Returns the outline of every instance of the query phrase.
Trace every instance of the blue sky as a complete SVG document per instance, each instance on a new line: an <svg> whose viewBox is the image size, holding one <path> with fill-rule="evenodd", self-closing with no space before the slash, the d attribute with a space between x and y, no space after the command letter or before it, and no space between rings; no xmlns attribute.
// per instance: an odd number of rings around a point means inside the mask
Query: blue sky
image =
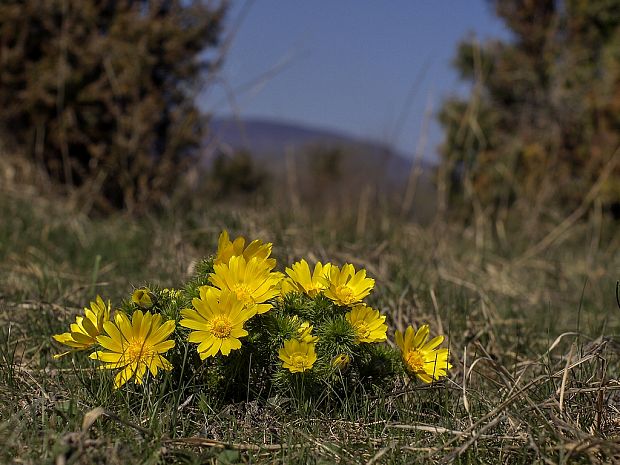
<svg viewBox="0 0 620 465"><path fill-rule="evenodd" d="M199 99L204 111L218 115L238 114L244 117L260 117L331 129L364 138L392 144L407 156L412 156L420 138L426 109L436 112L444 98L456 92L465 92L466 88L450 65L459 41L472 33L481 40L492 37L506 37L507 33L485 0L347 0L333 1L258 0L251 2L235 0L229 13L228 31L240 21L222 70L215 85L211 85ZM441 142L441 128L432 118L427 134L425 158L434 160L437 145Z"/></svg>

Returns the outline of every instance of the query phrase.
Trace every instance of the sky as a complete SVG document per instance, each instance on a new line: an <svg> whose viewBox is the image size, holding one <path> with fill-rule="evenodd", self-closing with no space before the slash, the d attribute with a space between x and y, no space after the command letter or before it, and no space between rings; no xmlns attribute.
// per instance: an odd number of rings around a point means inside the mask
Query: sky
<svg viewBox="0 0 620 465"><path fill-rule="evenodd" d="M225 31L232 39L224 64L217 77L200 97L200 106L205 112L219 116L239 115L243 118L261 118L327 129L392 145L405 156L411 157L423 146L423 157L430 161L436 160L437 147L442 139L441 129L434 116L444 99L456 93L466 94L467 88L451 65L459 41L473 34L480 40L508 36L503 24L496 18L485 0L311 0L233 0Z"/></svg>

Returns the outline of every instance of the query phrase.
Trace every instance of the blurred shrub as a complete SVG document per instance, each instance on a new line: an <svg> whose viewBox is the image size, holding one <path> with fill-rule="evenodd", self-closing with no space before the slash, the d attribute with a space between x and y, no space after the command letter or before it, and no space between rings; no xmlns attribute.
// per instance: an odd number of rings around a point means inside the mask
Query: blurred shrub
<svg viewBox="0 0 620 465"><path fill-rule="evenodd" d="M212 168L210 171L208 185L206 186L210 194L216 199L220 199L249 194L253 195L266 194L269 175L256 164L250 153L244 150L240 150L230 154L218 153L215 157Z"/></svg>
<svg viewBox="0 0 620 465"><path fill-rule="evenodd" d="M216 65L218 60L208 61L204 51L217 45L225 5L207 6L198 0L121 1L105 0L5 0L0 2L0 135L10 150L33 159L45 169L52 179L68 186L81 186L86 194L97 195L97 204L104 209L124 207L135 210L157 203L167 194L201 142L204 122L195 105L194 97L205 71Z"/></svg>
<svg viewBox="0 0 620 465"><path fill-rule="evenodd" d="M327 182L339 180L343 176L342 169L343 159L345 155L343 149L338 147L319 147L321 146L315 148L315 153L311 155L310 159L311 171L319 185Z"/></svg>
<svg viewBox="0 0 620 465"><path fill-rule="evenodd" d="M620 145L620 4L620 0L494 0L490 3L511 34L510 39L491 41L482 45L471 39L460 44L455 64L463 79L472 83L470 99L453 98L444 103L439 118L446 131L446 138L442 148L443 172L452 183L453 204L464 198L480 202L490 212L509 207L522 200L524 205L555 203L564 208L573 209L580 204ZM603 204L612 209L620 202L620 162L598 192Z"/></svg>

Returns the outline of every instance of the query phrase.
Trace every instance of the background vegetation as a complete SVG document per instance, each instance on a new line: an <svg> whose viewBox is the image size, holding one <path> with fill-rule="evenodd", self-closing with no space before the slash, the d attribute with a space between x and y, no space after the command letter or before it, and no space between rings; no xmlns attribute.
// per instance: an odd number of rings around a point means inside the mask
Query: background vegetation
<svg viewBox="0 0 620 465"><path fill-rule="evenodd" d="M441 114L447 130L443 162L437 171L438 208L433 220L423 227L402 214L410 205L405 191L398 202L361 193L345 203L325 195L319 204L310 204L294 182L270 184L271 195L256 195L262 174L246 155L219 167L221 177L192 170L185 178L167 177L167 163L188 147L146 123L140 128L136 152L121 150L122 121L140 123L140 102L186 89L180 80L163 80L159 89L136 81L141 95L126 101L119 116L99 102L95 114L115 123L108 127L90 126L82 102L83 88L57 107L58 80L36 80L32 85L50 84L43 90L5 92L4 83L33 76L33 62L12 62L11 49L42 28L51 39L37 43L40 63L58 63L60 32L74 34L92 9L69 2L38 2L45 11L65 11L67 15L43 15L29 2L0 2L0 62L14 64L0 67L0 99L8 110L0 116L4 148L0 155L0 462L28 464L225 463L613 463L620 460L619 363L620 304L615 301L620 270L620 235L614 213L618 172L613 102L620 85L615 79L620 2L541 2L514 0L494 3L514 32L515 42L460 47L457 63L473 84L471 100L447 102ZM251 401L252 385L247 383L248 399L231 405L204 395L190 395L202 381L194 378L174 392L165 391L165 381L113 392L108 379L83 357L51 359L58 350L49 336L62 331L97 293L118 304L145 282L171 287L187 280L198 260L214 252L222 228L232 233L274 242L274 255L282 266L302 257L365 267L378 283L371 303L387 315L391 331L429 321L435 334L446 333L454 367L448 380L429 386L402 382L385 391L349 390L339 402L295 401L285 396L265 396ZM221 9L209 10L209 41L192 47L154 32L178 29L192 2L95 2L134 18L154 20L141 29L147 38L161 37L151 51L186 50L189 69L200 47L217 42ZM76 135L79 158L64 166L61 138L97 127L88 137L107 148L92 160L85 141ZM82 39L84 55L75 53L77 62L90 56L94 81L109 85L101 56L89 55L89 42ZM314 176L327 186L334 157L328 152L316 161ZM150 42L128 27L119 31L127 48ZM177 106L180 120L193 113L190 99ZM119 60L114 75L139 64L134 60ZM123 162L134 168L115 177ZM69 171L74 177L73 187L65 187ZM139 181L142 167L150 181ZM154 182L159 172L167 181ZM84 120L64 119L79 114Z"/></svg>
<svg viewBox="0 0 620 465"><path fill-rule="evenodd" d="M468 100L455 98L445 103L439 116L447 134L442 150L443 162L442 175L451 179L452 199L458 205L463 199L479 204L486 214L502 216L517 204L534 215L543 215L546 207L552 203L569 211L579 205L594 186L600 202L618 217L620 202L620 169L618 149L620 145L620 19L620 2L613 0L590 1L574 0L495 0L490 2L511 33L510 41L495 40L482 44L473 39L461 43L454 63L462 77L473 85L471 96Z"/></svg>
<svg viewBox="0 0 620 465"><path fill-rule="evenodd" d="M207 73L218 64L217 59L207 59L206 52L217 44L224 11L223 6L209 7L198 1L133 1L66 0L24 1L0 2L0 103L3 113L0 123L0 136L8 151L18 153L36 162L55 182L80 189L80 196L94 198L99 209L107 210L121 207L138 210L158 205L169 193L201 144L204 136L204 119L196 108L195 97Z"/></svg>

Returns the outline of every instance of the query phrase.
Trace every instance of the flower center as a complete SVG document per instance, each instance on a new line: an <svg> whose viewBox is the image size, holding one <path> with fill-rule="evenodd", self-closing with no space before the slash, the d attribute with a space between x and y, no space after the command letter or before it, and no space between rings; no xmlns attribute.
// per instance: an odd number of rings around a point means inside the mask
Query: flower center
<svg viewBox="0 0 620 465"><path fill-rule="evenodd" d="M325 289L325 286L318 282L316 282L311 281L303 284L299 283L307 295L314 298L315 297L321 292Z"/></svg>
<svg viewBox="0 0 620 465"><path fill-rule="evenodd" d="M358 339L365 339L370 337L371 332L367 323L363 321L362 321L355 323L355 329Z"/></svg>
<svg viewBox="0 0 620 465"><path fill-rule="evenodd" d="M136 361L147 359L153 356L155 353L151 347L145 344L144 340L132 340L126 350L126 357L132 362L138 362Z"/></svg>
<svg viewBox="0 0 620 465"><path fill-rule="evenodd" d="M416 372L423 371L424 363L424 357L422 353L418 350L412 350L408 352L405 358L405 362L412 371Z"/></svg>
<svg viewBox="0 0 620 465"><path fill-rule="evenodd" d="M247 285L240 283L234 285L233 291L236 295L237 299L245 304L252 303L251 291Z"/></svg>
<svg viewBox="0 0 620 465"><path fill-rule="evenodd" d="M229 319L225 317L216 317L211 323L211 331L214 336L218 338L223 339L229 337L232 331L232 325Z"/></svg>
<svg viewBox="0 0 620 465"><path fill-rule="evenodd" d="M302 369L307 366L307 356L304 354L300 352L295 352L297 353L294 353L290 356L291 364L297 368L302 368Z"/></svg>
<svg viewBox="0 0 620 465"><path fill-rule="evenodd" d="M336 289L336 294L340 297L341 301L348 305L349 304L354 303L356 300L354 293L354 291L350 288L346 286L338 286Z"/></svg>

